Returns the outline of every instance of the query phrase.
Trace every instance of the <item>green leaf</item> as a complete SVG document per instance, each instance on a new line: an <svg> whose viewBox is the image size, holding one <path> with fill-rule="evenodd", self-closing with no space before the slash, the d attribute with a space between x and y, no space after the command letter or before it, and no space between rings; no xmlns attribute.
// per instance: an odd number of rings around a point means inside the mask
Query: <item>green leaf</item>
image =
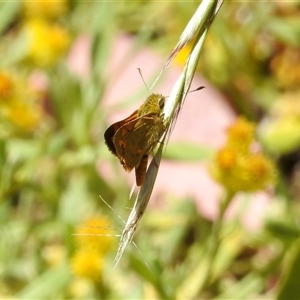
<svg viewBox="0 0 300 300"><path fill-rule="evenodd" d="M7 155L6 140L2 139L0 139L0 159L1 167L2 167L7 157Z"/></svg>
<svg viewBox="0 0 300 300"><path fill-rule="evenodd" d="M297 241L290 254L289 259L282 276L280 282L280 286L277 298L277 300L286 300L299 299L300 291L300 286L299 282L300 274L300 237Z"/></svg>
<svg viewBox="0 0 300 300"><path fill-rule="evenodd" d="M59 211L59 215L61 220L67 223L74 224L78 224L82 219L82 217L87 215L95 210L94 204L91 196L88 190L87 179L83 173L75 172L70 176L69 182L64 193L62 195L60 201Z"/></svg>
<svg viewBox="0 0 300 300"><path fill-rule="evenodd" d="M48 299L54 297L60 293L63 292L70 278L70 274L67 265L64 265L59 268L50 269L34 280L28 285L18 294L17 293L16 298L21 299Z"/></svg>
<svg viewBox="0 0 300 300"><path fill-rule="evenodd" d="M268 221L266 224L266 228L274 237L279 239L282 241L290 243L295 241L299 236L300 233L298 228L297 227L292 225L293 224L284 223L281 221Z"/></svg>
<svg viewBox="0 0 300 300"><path fill-rule="evenodd" d="M15 162L18 161L27 161L34 158L38 156L40 149L40 145L38 140L28 140L17 138L12 139L8 140L7 145L7 153L9 153L10 160Z"/></svg>
<svg viewBox="0 0 300 300"><path fill-rule="evenodd" d="M250 273L242 279L236 283L231 285L227 288L225 292L219 295L213 300L234 299L240 299L238 300L247 299L256 299L252 297L258 292L256 291L263 289L265 284L264 279L257 275L253 273ZM294 299L290 298L290 300Z"/></svg>
<svg viewBox="0 0 300 300"><path fill-rule="evenodd" d="M163 266L158 262L160 261L153 261L153 264L151 264L151 268L145 264L145 262L134 255L129 256L130 260L130 264L131 268L141 276L145 281L149 282L154 286L161 297L161 298L166 299L174 299L174 297L168 294L171 292L168 289L169 285L165 285L162 280Z"/></svg>
<svg viewBox="0 0 300 300"><path fill-rule="evenodd" d="M0 32L1 36L3 32L9 25L9 24L13 22L13 20L16 16L20 8L21 1L1 1L0 4Z"/></svg>
<svg viewBox="0 0 300 300"><path fill-rule="evenodd" d="M204 160L210 157L214 151L210 148L196 144L189 143L185 142L170 142L167 147L164 156L164 158L182 161L195 161Z"/></svg>
<svg viewBox="0 0 300 300"><path fill-rule="evenodd" d="M298 17L296 18L283 19L281 18L274 18L267 23L267 29L269 29L273 35L283 42L288 44L292 46L299 46L300 44L300 21Z"/></svg>

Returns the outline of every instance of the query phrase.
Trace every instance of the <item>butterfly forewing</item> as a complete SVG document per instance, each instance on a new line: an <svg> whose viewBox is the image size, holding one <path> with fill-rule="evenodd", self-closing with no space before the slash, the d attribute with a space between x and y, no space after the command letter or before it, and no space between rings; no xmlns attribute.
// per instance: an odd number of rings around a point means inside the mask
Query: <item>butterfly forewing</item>
<svg viewBox="0 0 300 300"><path fill-rule="evenodd" d="M117 131L113 137L113 140L117 154L119 158L125 169L125 170L129 171L138 166L141 162L142 158L145 154L149 154L156 145L162 133L161 131L158 131L157 124L158 120L153 116L149 116L147 115L134 120L123 126Z"/></svg>
<svg viewBox="0 0 300 300"><path fill-rule="evenodd" d="M131 171L134 167L136 170L136 181L138 187L143 183L147 167L148 156L157 144L165 130L165 127L163 121L162 110L164 103L164 96L152 93L141 107L127 118L111 125L106 131L104 135L106 143L109 149L119 160L126 171Z"/></svg>
<svg viewBox="0 0 300 300"><path fill-rule="evenodd" d="M137 110L125 119L115 123L108 127L104 134L105 142L109 150L117 157L118 157L115 146L113 140L113 138L115 134L123 125L133 121L137 122L137 116L138 110Z"/></svg>

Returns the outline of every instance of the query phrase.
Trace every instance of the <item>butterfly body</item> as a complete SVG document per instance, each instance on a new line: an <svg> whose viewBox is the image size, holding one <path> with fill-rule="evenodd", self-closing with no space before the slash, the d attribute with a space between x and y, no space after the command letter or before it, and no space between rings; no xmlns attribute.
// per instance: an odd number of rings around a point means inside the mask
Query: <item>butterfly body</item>
<svg viewBox="0 0 300 300"><path fill-rule="evenodd" d="M159 94L151 94L141 106L140 108L133 113L127 118L113 124L106 130L104 135L105 141L109 149L119 160L127 172L129 172L135 168L136 176L136 182L137 186L142 185L146 173L148 158L149 155L153 150L166 129L164 124L162 111L165 103L165 98Z"/></svg>

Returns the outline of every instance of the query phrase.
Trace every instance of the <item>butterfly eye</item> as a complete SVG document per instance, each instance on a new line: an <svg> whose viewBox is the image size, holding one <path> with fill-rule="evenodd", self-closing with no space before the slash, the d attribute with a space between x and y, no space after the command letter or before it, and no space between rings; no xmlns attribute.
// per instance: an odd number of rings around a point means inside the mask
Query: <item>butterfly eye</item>
<svg viewBox="0 0 300 300"><path fill-rule="evenodd" d="M163 96L159 101L159 108L162 109L164 108L165 100Z"/></svg>

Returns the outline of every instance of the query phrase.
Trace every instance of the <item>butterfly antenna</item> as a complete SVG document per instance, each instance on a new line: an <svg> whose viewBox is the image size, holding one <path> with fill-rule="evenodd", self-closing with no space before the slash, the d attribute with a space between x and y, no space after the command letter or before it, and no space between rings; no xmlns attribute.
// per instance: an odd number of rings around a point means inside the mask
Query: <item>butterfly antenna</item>
<svg viewBox="0 0 300 300"><path fill-rule="evenodd" d="M205 86L201 86L195 89L191 90L189 90L189 91L177 94L178 95L184 95L194 92L201 90L205 88ZM167 97L171 97L169 96L164 96Z"/></svg>
<svg viewBox="0 0 300 300"><path fill-rule="evenodd" d="M204 86L201 86L193 90L188 91L187 93L189 93L201 90L205 88Z"/></svg>
<svg viewBox="0 0 300 300"><path fill-rule="evenodd" d="M140 75L145 86L148 91L149 95L150 93L150 91L144 79L140 68L137 68Z"/></svg>

